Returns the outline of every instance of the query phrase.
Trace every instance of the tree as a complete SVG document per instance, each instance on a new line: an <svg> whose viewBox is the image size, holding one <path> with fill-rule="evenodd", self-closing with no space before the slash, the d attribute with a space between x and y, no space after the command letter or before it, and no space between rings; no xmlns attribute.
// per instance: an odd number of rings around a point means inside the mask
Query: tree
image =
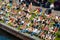
<svg viewBox="0 0 60 40"><path fill-rule="evenodd" d="M56 1L54 0L48 0L48 2L53 3Z"/></svg>

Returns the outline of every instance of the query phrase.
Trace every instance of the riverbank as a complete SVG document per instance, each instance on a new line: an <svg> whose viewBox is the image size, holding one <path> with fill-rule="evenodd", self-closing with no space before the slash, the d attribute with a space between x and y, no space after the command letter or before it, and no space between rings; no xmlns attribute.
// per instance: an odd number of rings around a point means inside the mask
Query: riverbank
<svg viewBox="0 0 60 40"><path fill-rule="evenodd" d="M18 38L17 37L5 31L0 28L0 40L22 40Z"/></svg>

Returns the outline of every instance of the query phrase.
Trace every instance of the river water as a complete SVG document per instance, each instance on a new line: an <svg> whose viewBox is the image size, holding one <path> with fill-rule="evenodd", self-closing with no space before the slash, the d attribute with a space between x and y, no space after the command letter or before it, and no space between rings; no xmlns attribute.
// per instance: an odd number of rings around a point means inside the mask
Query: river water
<svg viewBox="0 0 60 40"><path fill-rule="evenodd" d="M5 31L1 29L0 30L0 40L22 40L12 35Z"/></svg>

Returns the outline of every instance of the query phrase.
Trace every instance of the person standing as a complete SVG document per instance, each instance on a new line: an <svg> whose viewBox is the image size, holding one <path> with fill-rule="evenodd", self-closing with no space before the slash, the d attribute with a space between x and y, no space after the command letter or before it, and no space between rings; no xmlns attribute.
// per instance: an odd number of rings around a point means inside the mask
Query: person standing
<svg viewBox="0 0 60 40"><path fill-rule="evenodd" d="M54 9L54 3L51 3L50 8L50 9Z"/></svg>

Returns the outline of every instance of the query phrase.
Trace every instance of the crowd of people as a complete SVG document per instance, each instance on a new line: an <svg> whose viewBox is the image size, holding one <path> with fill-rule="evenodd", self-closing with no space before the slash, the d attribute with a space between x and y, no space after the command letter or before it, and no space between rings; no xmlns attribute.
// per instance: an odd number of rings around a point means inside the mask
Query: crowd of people
<svg viewBox="0 0 60 40"><path fill-rule="evenodd" d="M7 1L8 2L4 1L1 1L0 4L0 22L2 22L12 27L17 29L18 31L19 29L19 32L31 34L29 35L34 36L41 38L41 39L50 40L54 40L56 36L55 33L59 30L60 26L60 16L55 15L51 12L45 11L44 13L42 9L43 8L37 8L32 11L32 3L30 3L27 7L25 3L26 2L24 2L19 5L15 2L11 3Z"/></svg>

